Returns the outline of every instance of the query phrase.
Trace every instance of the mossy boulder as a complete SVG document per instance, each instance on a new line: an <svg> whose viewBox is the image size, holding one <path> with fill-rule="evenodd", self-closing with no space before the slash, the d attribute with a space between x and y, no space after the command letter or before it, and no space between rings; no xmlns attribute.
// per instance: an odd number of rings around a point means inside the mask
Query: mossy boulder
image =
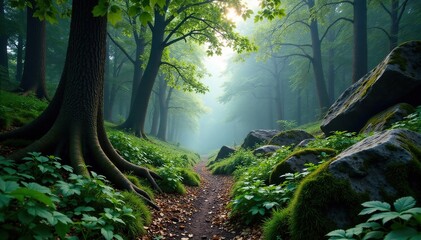
<svg viewBox="0 0 421 240"><path fill-rule="evenodd" d="M314 138L314 136L302 130L287 130L289 131L284 131L280 132L274 136L273 137L268 144L272 145L285 146L290 146L294 147L304 140Z"/></svg>
<svg viewBox="0 0 421 240"><path fill-rule="evenodd" d="M396 48L376 67L357 82L349 87L336 101L329 109L321 124L321 129L325 134L329 134L334 131L338 131L359 132L371 117L388 108L396 104L404 102L416 106L421 104L421 67L421 41L412 41L403 44Z"/></svg>
<svg viewBox="0 0 421 240"><path fill-rule="evenodd" d="M214 161L215 162L221 161L223 159L228 158L231 154L235 153L236 149L232 147L226 146L222 146L217 155Z"/></svg>
<svg viewBox="0 0 421 240"><path fill-rule="evenodd" d="M411 113L415 112L415 108L411 105L406 103L400 103L389 108L381 112L370 118L364 127L359 131L362 133L377 132L385 130L390 127L395 123L402 120Z"/></svg>
<svg viewBox="0 0 421 240"><path fill-rule="evenodd" d="M275 135L279 133L279 131L277 130L271 130L257 129L259 130L254 130L249 133L248 134L244 140L243 145L242 143L241 148L246 149L253 149L258 145L265 144L269 142Z"/></svg>
<svg viewBox="0 0 421 240"><path fill-rule="evenodd" d="M328 148L316 148L312 149L306 149L298 151L294 153L276 165L272 171L270 175L270 179L269 180L270 184L279 184L283 182L281 176L287 173L302 172L305 167L305 164L310 163L316 164L328 156L333 156L337 153L335 150Z"/></svg>
<svg viewBox="0 0 421 240"><path fill-rule="evenodd" d="M287 209L274 214L280 214L264 225L268 236L277 236L268 229L272 226L285 226L276 234L284 239L302 240L313 239L326 239L325 234L335 229L342 228L348 228L364 221L357 215L362 209L360 203L371 200L389 201L404 196L413 196L419 202L421 198L421 134L407 130L397 129L378 133L357 143L324 164L318 169L305 178L299 186Z"/></svg>
<svg viewBox="0 0 421 240"><path fill-rule="evenodd" d="M261 155L270 155L275 152L282 147L275 145L265 145L263 146L262 146L253 150L253 154L256 156Z"/></svg>

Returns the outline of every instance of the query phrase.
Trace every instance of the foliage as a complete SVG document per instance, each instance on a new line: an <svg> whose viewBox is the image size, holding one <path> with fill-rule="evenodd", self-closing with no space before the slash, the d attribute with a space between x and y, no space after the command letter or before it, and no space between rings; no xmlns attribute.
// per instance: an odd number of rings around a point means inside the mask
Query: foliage
<svg viewBox="0 0 421 240"><path fill-rule="evenodd" d="M391 128L393 129L402 128L408 129L414 131L421 133L421 106L418 106L415 113L413 113L405 117L404 118L402 121L399 121L393 124Z"/></svg>
<svg viewBox="0 0 421 240"><path fill-rule="evenodd" d="M126 197L121 193L108 186L106 178L91 171L92 178L87 178L73 173L73 169L69 166L61 164L60 159L52 156L46 157L36 153L30 153L29 157L23 158L21 164L0 156L0 209L1 235L7 239L13 237L19 236L23 238L48 239L74 239L78 237L86 238L123 239L123 235L129 238L133 238L144 232L143 223L147 223L149 214L144 204L139 200L135 204L133 200L129 200L129 205L136 205L136 209L128 207L125 201ZM146 219L135 219L139 217Z"/></svg>
<svg viewBox="0 0 421 240"><path fill-rule="evenodd" d="M38 99L34 96L22 97L16 94L0 90L0 103L1 101L0 110L0 129L9 128L13 126L21 126L31 121L41 113L45 109L47 105L47 101L42 101Z"/></svg>
<svg viewBox="0 0 421 240"><path fill-rule="evenodd" d="M284 131L291 130L297 127L297 125L296 121L284 120L280 120L276 121L279 127L279 130Z"/></svg>
<svg viewBox="0 0 421 240"><path fill-rule="evenodd" d="M317 139L313 141L311 141L308 145L308 147L315 148L331 148L336 150L339 152L341 152L352 145L360 141L366 137L367 136L363 134L357 135L356 133L352 132L352 133L344 131L335 131L332 135L327 137L328 138L321 139Z"/></svg>
<svg viewBox="0 0 421 240"><path fill-rule="evenodd" d="M237 151L229 157L222 160L211 165L210 164L210 168L213 174L229 174L233 173L236 169L242 166L249 166L258 161L257 157L253 155L252 151L250 150L239 149L238 151Z"/></svg>
<svg viewBox="0 0 421 240"><path fill-rule="evenodd" d="M170 163L169 163L158 169L157 173L160 175L162 179L157 181L159 182L158 183L161 188L164 192L170 193L174 193L185 194L186 191L182 183L183 178L178 170L175 166Z"/></svg>
<svg viewBox="0 0 421 240"><path fill-rule="evenodd" d="M184 185L191 186L199 186L200 184L200 176L194 171L189 169L183 168L179 168L181 169L178 169L182 178L182 182Z"/></svg>
<svg viewBox="0 0 421 240"><path fill-rule="evenodd" d="M377 201L364 202L361 206L365 207L358 215L369 215L369 219L364 223L359 224L347 230L340 229L329 232L327 235L331 240L338 239L383 239L387 240L396 239L421 239L421 208L415 207L416 203L415 199L410 196L397 199L393 204L393 210L389 203Z"/></svg>

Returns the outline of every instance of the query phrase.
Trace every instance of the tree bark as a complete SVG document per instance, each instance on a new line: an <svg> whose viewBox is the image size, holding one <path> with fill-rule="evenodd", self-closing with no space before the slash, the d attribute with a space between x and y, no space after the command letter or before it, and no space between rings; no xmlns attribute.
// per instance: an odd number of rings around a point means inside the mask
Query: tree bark
<svg viewBox="0 0 421 240"><path fill-rule="evenodd" d="M27 25L26 48L24 65L22 77L18 90L20 92L27 94L30 92L35 92L36 96L41 99L49 98L46 90L45 81L45 59L46 53L45 24L45 20L42 21L35 17L33 17L34 12L34 8L27 7ZM34 7L37 3L33 0L31 2Z"/></svg>
<svg viewBox="0 0 421 240"><path fill-rule="evenodd" d="M20 159L25 156L27 152L41 152L45 154L53 154L62 158L65 163L71 165L74 169L75 173L89 176L91 170L104 175L116 188L135 192L152 206L157 207L146 193L139 189L126 178L123 172L132 172L138 176L147 178L154 187L159 189L153 178L159 176L145 168L140 167L125 160L118 155L107 138L103 122L103 98L106 32L107 17L93 17L92 10L99 1L73 0L70 35L65 64L60 83L54 97L45 111L32 123L22 128L12 132L0 135L0 140L16 138L34 139L33 143L11 155L11 159Z"/></svg>
<svg viewBox="0 0 421 240"><path fill-rule="evenodd" d="M368 61L367 56L368 52L367 47L367 0L354 0L354 18L353 31L354 35L353 60L353 76L352 78L354 83L356 82L367 73L367 68Z"/></svg>
<svg viewBox="0 0 421 240"><path fill-rule="evenodd" d="M165 142L167 139L168 116L170 97L170 93L167 93L167 89L168 87L163 77L160 77L159 82L159 92L158 96L159 100L159 112L160 118L158 132L157 137Z"/></svg>
<svg viewBox="0 0 421 240"><path fill-rule="evenodd" d="M0 33L0 79L10 80L9 79L9 75L8 58L7 50L8 40L8 36L5 30L5 26L4 26L6 23L5 19L4 4L4 0L0 0L0 24L1 28Z"/></svg>
<svg viewBox="0 0 421 240"><path fill-rule="evenodd" d="M322 113L328 109L329 103L328 95L327 93L325 79L323 69L322 61L321 46L321 42L319 36L318 27L318 23L316 19L312 18L310 23L310 27L312 46L313 58L312 56L313 70L314 74L317 93L319 104L320 110ZM309 0L308 3L309 10L313 8L315 4L313 0Z"/></svg>
<svg viewBox="0 0 421 240"><path fill-rule="evenodd" d="M135 136L147 138L144 129L146 120L147 110L149 101L152 91L160 66L164 48L163 44L166 24L165 21L165 16L163 15L157 10L155 13L155 22L152 33L152 40L150 56L140 83L137 89L134 97L134 101L130 109L128 118L126 120L119 128L124 129L134 132Z"/></svg>
<svg viewBox="0 0 421 240"><path fill-rule="evenodd" d="M158 96L155 96L154 101L154 107L153 111L152 122L151 127L150 134L154 136L157 136L158 131L159 117L159 101Z"/></svg>

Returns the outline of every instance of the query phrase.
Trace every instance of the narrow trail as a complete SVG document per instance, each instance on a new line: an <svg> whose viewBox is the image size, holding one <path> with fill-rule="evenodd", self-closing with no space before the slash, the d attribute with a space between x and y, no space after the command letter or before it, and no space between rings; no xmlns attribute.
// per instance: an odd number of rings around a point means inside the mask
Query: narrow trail
<svg viewBox="0 0 421 240"><path fill-rule="evenodd" d="M251 229L250 228L240 229L228 221L228 211L226 207L229 202L229 193L234 181L231 176L212 175L206 168L206 159L202 159L194 168L197 173L201 176L201 187L188 187L186 195L179 195L163 194L157 196L156 201L162 211L154 211L153 216L153 223L147 228L148 234L142 238L146 239L203 240L207 239L216 240L229 240L233 239L242 240L251 239L249 240L260 239L260 230L255 228Z"/></svg>

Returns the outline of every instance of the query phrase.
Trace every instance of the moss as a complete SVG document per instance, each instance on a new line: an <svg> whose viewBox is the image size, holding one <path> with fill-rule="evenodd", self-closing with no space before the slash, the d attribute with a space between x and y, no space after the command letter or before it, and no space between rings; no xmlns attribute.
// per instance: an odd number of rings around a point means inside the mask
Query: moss
<svg viewBox="0 0 421 240"><path fill-rule="evenodd" d="M149 196L153 199L154 197L154 193L150 185L146 180L140 179L134 175L126 174L127 179L131 181L134 185L146 192L147 192Z"/></svg>
<svg viewBox="0 0 421 240"><path fill-rule="evenodd" d="M281 176L287 173L292 173L293 171L290 166L286 161L292 157L296 157L299 158L304 155L308 155L311 154L316 155L320 155L321 153L325 153L329 156L332 156L336 154L336 152L334 149L326 148L307 148L295 152L293 153L277 164L271 172L269 182L272 184L277 184L281 183L280 175Z"/></svg>
<svg viewBox="0 0 421 240"><path fill-rule="evenodd" d="M415 108L411 105L406 103L400 103L402 104L395 105L377 114L369 119L366 124L360 132L367 132L365 131L372 129L374 125L375 126L383 125L383 128L387 128L391 126L392 123L394 123L394 117L398 115L396 113L396 109L401 109L405 111L406 113L410 114L414 112L415 112Z"/></svg>
<svg viewBox="0 0 421 240"><path fill-rule="evenodd" d="M263 225L263 238L266 240L278 240L279 238L284 239L289 239L291 238L290 234L288 230L288 226L290 213L289 214L288 208L284 208L286 209L277 210L273 212L272 218L266 221Z"/></svg>
<svg viewBox="0 0 421 240"><path fill-rule="evenodd" d="M359 222L357 215L360 210L360 203L368 199L367 194L360 194L353 191L349 183L343 180L339 180L327 172L327 167L332 160L325 163L317 170L304 179L298 188L286 212L290 216L283 216L278 218L278 224L285 226L285 219L288 219L288 228L281 229L278 235L284 236L289 234L292 240L325 239L325 234L339 227L349 227ZM338 226L331 220L336 217L343 226Z"/></svg>
<svg viewBox="0 0 421 240"><path fill-rule="evenodd" d="M182 181L184 185L191 186L200 186L200 176L195 172L189 169L188 169L182 168L184 169L179 169L181 175L183 179Z"/></svg>
<svg viewBox="0 0 421 240"><path fill-rule="evenodd" d="M136 194L128 192L122 192L126 206L134 210L132 213L135 217L135 219L131 218L132 217L127 217L123 219L126 224L123 228L117 230L123 232L124 232L128 239L134 239L146 233L145 229L144 227L150 224L152 220L151 214L148 208Z"/></svg>

